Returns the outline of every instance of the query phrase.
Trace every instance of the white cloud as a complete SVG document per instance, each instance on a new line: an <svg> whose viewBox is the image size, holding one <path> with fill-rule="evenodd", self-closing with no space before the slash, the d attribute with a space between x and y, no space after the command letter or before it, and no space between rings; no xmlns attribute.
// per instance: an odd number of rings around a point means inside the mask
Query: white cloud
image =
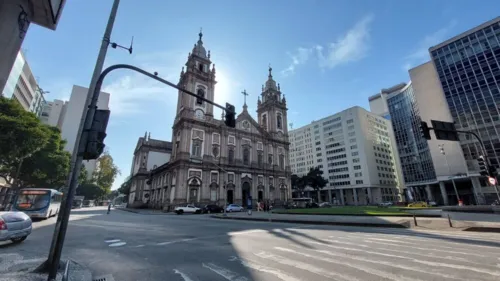
<svg viewBox="0 0 500 281"><path fill-rule="evenodd" d="M373 15L367 15L358 22L342 36L335 41L324 46L322 45L318 45L308 48L300 47L292 54L288 54L292 60L291 64L281 73L285 76L293 74L297 67L298 66L306 63L311 59L316 59L320 68L333 68L339 65L360 60L366 56L370 46L369 42L370 38L369 27L374 18Z"/></svg>
<svg viewBox="0 0 500 281"><path fill-rule="evenodd" d="M414 49L413 52L404 58L403 70L407 71L411 68L427 61L431 59L428 50L429 48L438 44L444 41L449 37L450 37L454 27L458 24L456 20L452 20L448 25L432 33L427 35L421 40L417 44L417 48Z"/></svg>

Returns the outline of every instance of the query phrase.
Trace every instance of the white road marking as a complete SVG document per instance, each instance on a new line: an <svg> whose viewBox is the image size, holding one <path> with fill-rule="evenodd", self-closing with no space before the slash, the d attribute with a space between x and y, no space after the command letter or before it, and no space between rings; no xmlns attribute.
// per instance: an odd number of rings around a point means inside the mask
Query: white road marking
<svg viewBox="0 0 500 281"><path fill-rule="evenodd" d="M115 239L111 240L105 240L105 243L115 243L121 241L120 239Z"/></svg>
<svg viewBox="0 0 500 281"><path fill-rule="evenodd" d="M230 270L216 265L212 263L206 263L208 264L203 263L202 266L209 269L214 272L223 277L227 280L232 281L248 281L248 278L241 276L240 276L236 273Z"/></svg>
<svg viewBox="0 0 500 281"><path fill-rule="evenodd" d="M189 277L189 276L182 272L176 269L173 270L175 274L179 274L184 281L195 281Z"/></svg>
<svg viewBox="0 0 500 281"><path fill-rule="evenodd" d="M279 263L297 268L314 273L315 274L320 275L324 277L344 280L347 281L353 281L360 280L352 276L346 275L314 266L309 264L288 259L285 257L265 252L261 252L259 253L253 253L258 257L271 260Z"/></svg>
<svg viewBox="0 0 500 281"><path fill-rule="evenodd" d="M243 260L233 256L228 260L231 261L238 261L244 266L251 269L271 274L277 277L282 280L287 281L301 281L301 279L298 279L283 272L277 269L272 268L260 265L254 262L247 260Z"/></svg>
<svg viewBox="0 0 500 281"><path fill-rule="evenodd" d="M167 245L176 243L185 242L191 241L199 239L200 238L188 238L184 239L170 241L162 242L155 244L158 245Z"/></svg>
<svg viewBox="0 0 500 281"><path fill-rule="evenodd" d="M353 264L339 260L334 260L329 258L325 258L308 254L290 249L281 247L273 247L277 250L295 254L314 259L331 263L347 266L353 268L357 270L363 271L369 274L374 275L381 277L385 279L390 279L396 281L402 280L413 281L421 281L421 279L416 279L399 275L393 274L389 272L386 272L372 268L364 266L360 264Z"/></svg>
<svg viewBox="0 0 500 281"><path fill-rule="evenodd" d="M146 246L144 245L136 245L138 246L134 246L134 248L140 248Z"/></svg>
<svg viewBox="0 0 500 281"><path fill-rule="evenodd" d="M127 244L126 242L118 242L110 244L107 246L112 247L118 247L123 246Z"/></svg>
<svg viewBox="0 0 500 281"><path fill-rule="evenodd" d="M9 253L5 254L0 254L0 272L4 273L8 273L10 268L15 265L21 264L32 263L40 263L44 261L46 259L42 258L24 259L25 258L21 255L16 253Z"/></svg>

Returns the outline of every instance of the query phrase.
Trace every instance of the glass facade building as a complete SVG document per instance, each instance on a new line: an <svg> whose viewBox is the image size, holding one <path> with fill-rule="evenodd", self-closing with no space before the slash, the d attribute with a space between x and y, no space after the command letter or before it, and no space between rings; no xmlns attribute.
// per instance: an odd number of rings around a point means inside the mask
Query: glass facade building
<svg viewBox="0 0 500 281"><path fill-rule="evenodd" d="M428 182L436 181L436 175L430 151L426 140L421 137L419 128L421 120L412 84L410 83L403 88L390 94L386 98L399 155L404 181L407 186L422 184Z"/></svg>
<svg viewBox="0 0 500 281"><path fill-rule="evenodd" d="M500 17L499 17L442 43L429 50L437 71L449 108L457 129L476 132L481 138L484 143L487 155L494 166L498 168L500 163L500 33ZM479 143L468 135L460 134L460 141L469 170L477 171L476 159L482 154Z"/></svg>

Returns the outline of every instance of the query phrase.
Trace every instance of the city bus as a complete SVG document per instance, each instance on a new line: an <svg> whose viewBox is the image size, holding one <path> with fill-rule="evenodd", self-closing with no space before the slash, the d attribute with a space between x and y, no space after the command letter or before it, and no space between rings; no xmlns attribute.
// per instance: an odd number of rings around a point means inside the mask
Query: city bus
<svg viewBox="0 0 500 281"><path fill-rule="evenodd" d="M63 193L53 189L26 188L20 190L12 209L15 211L20 211L25 213L32 218L48 218L57 215L59 211L63 195Z"/></svg>

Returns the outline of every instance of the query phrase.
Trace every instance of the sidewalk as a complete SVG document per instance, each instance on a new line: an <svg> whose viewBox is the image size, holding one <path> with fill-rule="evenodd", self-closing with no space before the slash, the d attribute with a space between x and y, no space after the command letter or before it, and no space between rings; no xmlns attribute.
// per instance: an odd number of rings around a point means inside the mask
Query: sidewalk
<svg viewBox="0 0 500 281"><path fill-rule="evenodd" d="M353 216L331 215L302 215L280 214L261 212L252 212L251 216L244 212L239 213L228 213L226 218L221 215L212 215L211 218L224 219L262 221L322 225L333 225L352 226L375 227L402 228L412 228L424 230L470 231L489 232L500 232L500 222L470 221L452 220L452 227L449 226L449 222L447 218L417 218L417 226L414 222L414 219L410 217L380 216Z"/></svg>
<svg viewBox="0 0 500 281"><path fill-rule="evenodd" d="M46 257L26 257L18 253L8 253L4 254L0 254L0 281L46 281L48 277L46 273L37 273L33 271L45 261ZM69 268L67 278L68 281L92 281L92 273L88 268L72 260L69 260ZM63 280L64 271L66 266L66 260L61 260L59 271L56 278L56 281Z"/></svg>

